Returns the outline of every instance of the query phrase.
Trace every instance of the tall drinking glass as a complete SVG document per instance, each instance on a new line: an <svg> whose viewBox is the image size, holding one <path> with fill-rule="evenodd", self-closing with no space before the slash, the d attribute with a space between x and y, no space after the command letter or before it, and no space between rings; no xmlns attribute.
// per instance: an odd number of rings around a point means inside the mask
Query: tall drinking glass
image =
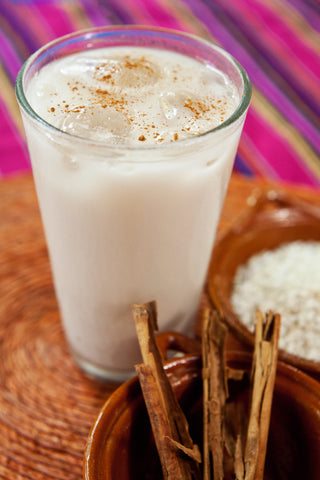
<svg viewBox="0 0 320 480"><path fill-rule="evenodd" d="M41 213L64 330L72 353L77 363L90 374L111 380L123 381L133 374L134 364L141 361L131 309L132 304L157 300L160 331L169 330L191 333L205 280L216 231L251 94L250 83L242 67L226 52L214 44L196 37L160 28L132 27L106 27L77 32L48 44L32 55L19 72L16 85L16 93L23 119ZM193 87L178 82L186 63L194 69L185 76L186 81L205 69L200 79L207 89L212 81L220 89L226 89L222 95L227 109L229 100L235 102L234 108L224 118L225 110L213 102L204 104ZM67 72L72 74L68 86L78 103L71 106L59 81ZM133 98L148 99L141 112L126 95L136 88ZM86 104L81 92L88 93L93 89L98 110ZM94 87L86 86L86 75L91 73L94 77ZM57 111L66 113L58 125L53 122ZM151 51L159 55L159 61L147 58ZM130 140L132 125L137 133L134 141ZM217 123L210 123L210 118L218 111ZM125 49L125 55L119 56L115 49ZM45 68L49 73L40 83ZM68 62L56 67L61 59ZM175 72L173 76L168 75L168 68ZM80 62L87 55L87 63Z"/></svg>

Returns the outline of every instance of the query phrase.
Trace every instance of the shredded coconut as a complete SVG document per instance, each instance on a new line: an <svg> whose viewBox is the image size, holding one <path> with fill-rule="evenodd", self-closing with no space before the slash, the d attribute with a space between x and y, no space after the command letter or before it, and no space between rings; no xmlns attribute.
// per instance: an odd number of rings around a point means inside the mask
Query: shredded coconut
<svg viewBox="0 0 320 480"><path fill-rule="evenodd" d="M255 312L257 308L265 312L270 310L281 314L281 327L279 347L289 352L313 361L320 361L320 242L312 241L295 241L283 245L274 250L264 251L253 256L243 265L239 267L236 273L231 298L231 303L235 312L249 329L253 331Z"/></svg>

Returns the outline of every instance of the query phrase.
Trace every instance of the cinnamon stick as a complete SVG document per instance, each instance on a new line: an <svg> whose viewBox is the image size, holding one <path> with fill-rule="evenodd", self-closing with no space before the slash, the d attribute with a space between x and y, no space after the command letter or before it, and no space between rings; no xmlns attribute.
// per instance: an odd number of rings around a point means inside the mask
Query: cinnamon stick
<svg viewBox="0 0 320 480"><path fill-rule="evenodd" d="M226 333L226 327L220 322L218 312L207 309L204 313L203 319L202 342L202 362L203 366L202 370L203 386L203 480L210 480L212 474L214 480L223 480L224 476L224 469L223 465L224 453L224 427L225 405L228 394L224 348Z"/></svg>
<svg viewBox="0 0 320 480"><path fill-rule="evenodd" d="M245 480L263 480L264 469L272 403L276 372L280 326L280 315L269 312L265 317L259 310L256 315L255 344L251 377L252 377L252 385L251 406L245 451Z"/></svg>
<svg viewBox="0 0 320 480"><path fill-rule="evenodd" d="M245 415L244 406L240 403L232 402L227 404L224 431L224 436L226 448L233 462L233 471L236 479L240 480L244 478L245 467L244 462L244 442L245 444L247 426L245 420Z"/></svg>
<svg viewBox="0 0 320 480"><path fill-rule="evenodd" d="M244 421L245 416L241 404L226 403L228 396L228 379L239 381L245 376L243 371L230 369L226 364L224 348L226 331L221 318L219 312L206 310L203 317L202 345L203 377L203 428L204 434L203 457L203 480L221 480L225 478L224 467L224 446L228 452L233 462L234 475L237 480L263 480L264 467L266 454L274 386L275 382L280 324L280 315L270 312L265 316L258 310L256 317L256 324L255 341L251 377L251 389L250 412L247 426Z"/></svg>
<svg viewBox="0 0 320 480"><path fill-rule="evenodd" d="M234 476L238 480L263 480L264 468L276 371L280 325L280 315L270 312L265 317L261 312L257 312L254 350L251 377L251 388L250 411L248 425L244 425L244 416L241 404L227 403L228 393L228 380L240 381L244 376L244 371L231 369L226 365L225 348L226 328L218 311L208 309L204 311L202 326L203 428L203 480L222 480L226 477L224 473L225 459L229 462L227 469L229 474L231 460ZM162 358L156 343L155 334L157 330L157 314L156 302L132 306L143 363L136 368L149 416L165 480L200 480L200 468L201 456L198 446L194 445L189 433L187 421L179 404L163 367ZM229 452L230 456L225 458L225 449Z"/></svg>
<svg viewBox="0 0 320 480"><path fill-rule="evenodd" d="M163 366L161 355L156 343L154 332L158 330L157 321L157 308L156 301L144 304L132 306L132 310L141 351L143 364L137 365L136 368L145 402L148 412L165 480L200 480L200 473L199 462L201 462L201 456L198 446L194 445L188 429L188 422L176 398Z"/></svg>

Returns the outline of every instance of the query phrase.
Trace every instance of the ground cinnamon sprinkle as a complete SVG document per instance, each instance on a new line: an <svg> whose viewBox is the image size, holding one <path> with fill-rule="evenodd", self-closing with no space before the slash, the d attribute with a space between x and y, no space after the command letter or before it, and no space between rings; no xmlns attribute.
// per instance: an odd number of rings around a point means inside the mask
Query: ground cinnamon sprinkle
<svg viewBox="0 0 320 480"><path fill-rule="evenodd" d="M219 92L209 88L209 82L203 80L203 90L195 92L184 88L189 81L193 85L193 75L188 76L178 63L169 62L164 68L153 57L121 55L94 57L92 62L85 64L83 79L77 75L78 65L71 63L66 65L63 75L68 75L72 81L65 81L67 88L65 100L58 104L51 102L46 109L51 118L52 123L56 124L59 118L68 117L63 124L63 129L77 133L78 124L84 124L88 121L90 127L84 130L80 128L80 135L87 134L94 137L96 132L99 139L106 132L107 139L114 120L119 125L123 123L126 132L117 133L116 137L126 135L130 142L138 143L143 142L157 144L164 142L175 142L183 138L198 135L206 126L211 127L224 120L225 101L219 97ZM51 96L57 95L53 85ZM91 120L96 113L97 120ZM176 85L171 90L173 80ZM168 80L171 82L169 91Z"/></svg>
<svg viewBox="0 0 320 480"><path fill-rule="evenodd" d="M211 110L212 106L210 107L203 102L199 100L193 100L189 98L188 98L184 104L184 107L189 109L195 115L197 119L201 117L205 113Z"/></svg>
<svg viewBox="0 0 320 480"><path fill-rule="evenodd" d="M110 92L107 90L102 89L98 88L95 92L99 95L110 95Z"/></svg>
<svg viewBox="0 0 320 480"><path fill-rule="evenodd" d="M86 110L86 106L85 105L81 105L77 107L75 107L71 109L69 109L69 105L66 105L65 108L65 112L68 113L72 112L73 113L78 113L82 111L85 111Z"/></svg>
<svg viewBox="0 0 320 480"><path fill-rule="evenodd" d="M114 93L112 94L107 90L102 89L98 88L96 89L91 89L92 95L96 100L94 103L100 107L105 108L112 107L118 112L122 113L126 113L124 108L128 107L128 102L124 95ZM128 116L127 120L130 122L130 118Z"/></svg>

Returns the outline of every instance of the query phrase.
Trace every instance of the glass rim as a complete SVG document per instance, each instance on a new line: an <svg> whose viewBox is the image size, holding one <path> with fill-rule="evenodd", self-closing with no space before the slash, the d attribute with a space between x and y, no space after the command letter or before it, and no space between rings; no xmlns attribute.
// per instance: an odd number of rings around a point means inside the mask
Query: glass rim
<svg viewBox="0 0 320 480"><path fill-rule="evenodd" d="M251 98L252 90L251 84L248 76L246 72L239 62L229 53L223 48L211 41L205 39L196 35L168 28L139 25L112 25L114 26L94 27L79 30L57 38L52 41L47 43L34 52L24 63L20 69L16 78L15 91L18 102L22 109L32 120L41 125L56 135L60 135L67 140L75 140L92 147L101 148L105 148L117 150L150 151L183 146L197 142L214 133L222 130L233 124L245 113L249 106ZM35 61L46 51L51 51L60 46L62 46L73 40L80 39L85 39L89 40L99 34L107 34L112 32L127 33L131 31L137 33L144 32L174 35L177 37L192 40L209 48L217 51L225 57L228 61L234 65L240 74L243 84L243 91L237 107L229 117L217 126L199 134L183 138L173 142L164 142L160 144L133 145L123 144L114 144L99 140L94 140L84 137L78 136L60 129L51 124L41 117L32 107L26 97L23 83L25 74Z"/></svg>

